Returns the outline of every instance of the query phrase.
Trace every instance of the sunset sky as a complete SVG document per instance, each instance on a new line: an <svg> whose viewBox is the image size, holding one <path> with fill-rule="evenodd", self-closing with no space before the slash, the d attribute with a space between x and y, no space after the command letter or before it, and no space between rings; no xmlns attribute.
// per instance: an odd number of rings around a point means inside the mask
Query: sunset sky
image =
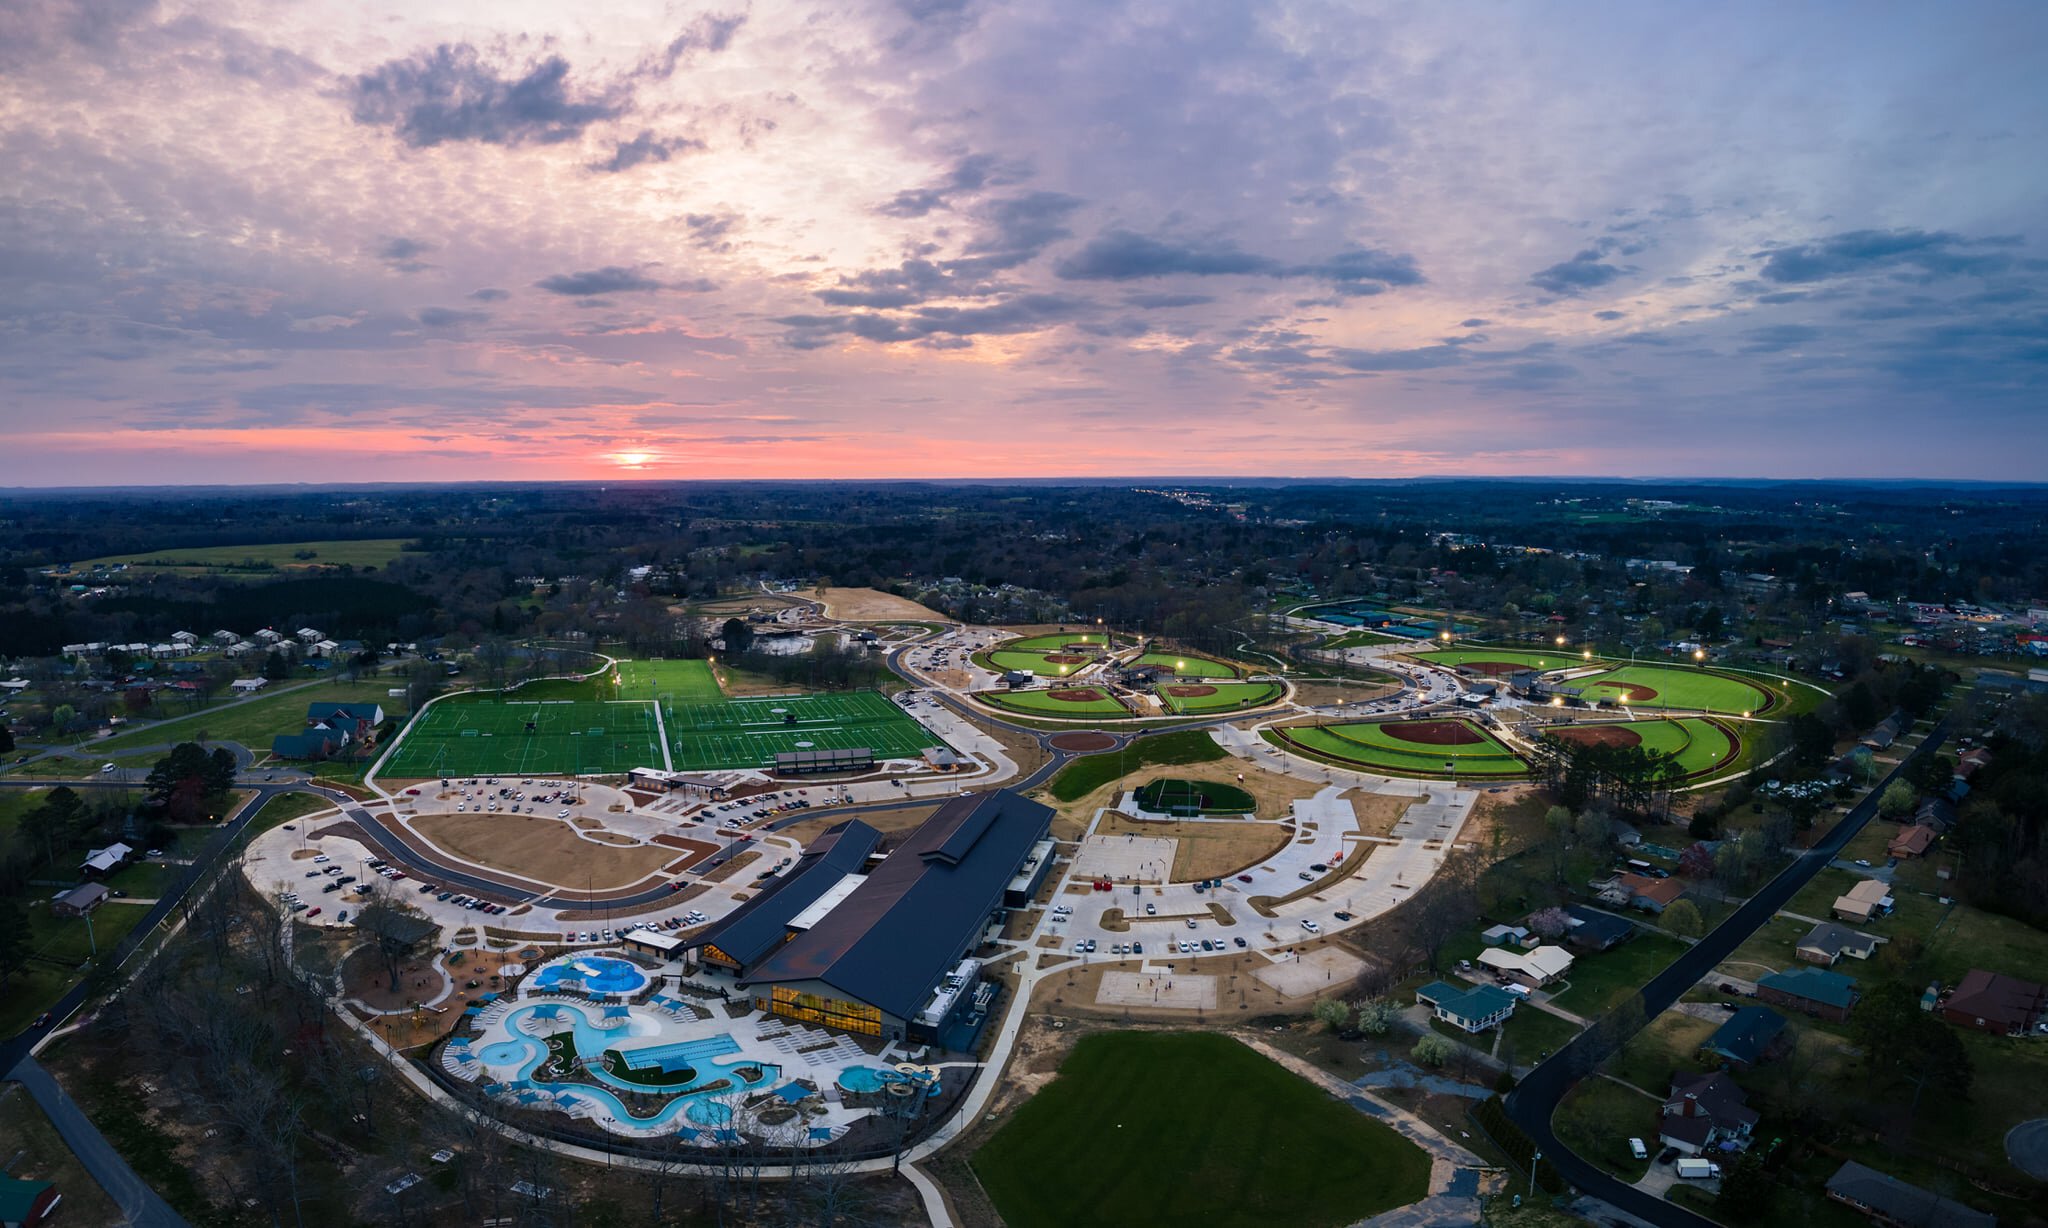
<svg viewBox="0 0 2048 1228"><path fill-rule="evenodd" d="M2048 4L1136 4L938 0L839 4L309 0L11 0L0 17L0 486L293 481L900 476L1557 474L2048 478Z"/></svg>

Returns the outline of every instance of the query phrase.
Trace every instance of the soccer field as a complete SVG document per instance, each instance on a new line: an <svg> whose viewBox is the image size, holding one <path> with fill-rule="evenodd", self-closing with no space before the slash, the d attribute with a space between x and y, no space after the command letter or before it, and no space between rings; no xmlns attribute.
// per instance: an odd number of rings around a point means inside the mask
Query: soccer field
<svg viewBox="0 0 2048 1228"><path fill-rule="evenodd" d="M662 765L654 707L645 701L471 702L444 701L429 706L414 721L394 753L382 766L380 775L399 779L455 775L621 774L635 767Z"/></svg>
<svg viewBox="0 0 2048 1228"><path fill-rule="evenodd" d="M705 704L672 704L663 708L675 771L770 767L777 753L804 750L868 749L879 759L919 757L925 749L946 744L879 692L860 691L734 699Z"/></svg>
<svg viewBox="0 0 2048 1228"><path fill-rule="evenodd" d="M616 670L619 682L616 698L691 704L715 703L723 699L723 693L707 660L629 660L618 662Z"/></svg>

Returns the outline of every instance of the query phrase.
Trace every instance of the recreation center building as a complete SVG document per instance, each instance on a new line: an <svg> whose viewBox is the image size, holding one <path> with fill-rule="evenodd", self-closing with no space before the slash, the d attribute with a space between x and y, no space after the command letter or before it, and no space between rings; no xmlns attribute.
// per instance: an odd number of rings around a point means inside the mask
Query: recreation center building
<svg viewBox="0 0 2048 1228"><path fill-rule="evenodd" d="M971 957L1008 909L1026 906L1051 872L1054 843L1049 836L1052 810L1008 790L956 797L877 860L881 834L856 818L835 825L809 846L796 864L731 914L691 938L685 954L706 970L727 970L761 1010L806 1022L889 1039L938 1042L958 1020L985 1011L996 989L980 982L980 963Z"/></svg>

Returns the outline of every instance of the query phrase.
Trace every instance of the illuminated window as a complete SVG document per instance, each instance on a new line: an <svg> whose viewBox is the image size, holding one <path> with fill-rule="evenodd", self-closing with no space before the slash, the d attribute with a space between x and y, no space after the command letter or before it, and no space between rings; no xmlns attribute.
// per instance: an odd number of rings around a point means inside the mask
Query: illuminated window
<svg viewBox="0 0 2048 1228"><path fill-rule="evenodd" d="M879 1035L882 1029L879 1008L803 992L787 986L775 986L772 990L772 1012L785 1017L868 1035Z"/></svg>

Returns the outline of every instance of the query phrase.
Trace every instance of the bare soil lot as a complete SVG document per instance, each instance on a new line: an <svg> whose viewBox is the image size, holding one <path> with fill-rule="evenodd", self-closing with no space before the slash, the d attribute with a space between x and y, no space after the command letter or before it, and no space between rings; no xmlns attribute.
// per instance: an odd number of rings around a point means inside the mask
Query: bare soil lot
<svg viewBox="0 0 2048 1228"><path fill-rule="evenodd" d="M421 836L467 862L541 881L594 890L627 886L656 873L676 858L674 849L663 846L617 846L596 844L578 835L567 823L543 816L446 814L415 817L409 826Z"/></svg>
<svg viewBox="0 0 2048 1228"><path fill-rule="evenodd" d="M817 601L823 606L826 616L835 619L857 621L899 620L947 623L951 621L943 615L908 599L869 588L833 588L797 591L793 595Z"/></svg>
<svg viewBox="0 0 2048 1228"><path fill-rule="evenodd" d="M1120 814L1106 814L1096 834L1113 836L1125 835L1177 840L1171 875L1174 881L1227 877L1272 855L1288 841L1289 829L1278 823L1243 820L1150 822L1134 820Z"/></svg>

